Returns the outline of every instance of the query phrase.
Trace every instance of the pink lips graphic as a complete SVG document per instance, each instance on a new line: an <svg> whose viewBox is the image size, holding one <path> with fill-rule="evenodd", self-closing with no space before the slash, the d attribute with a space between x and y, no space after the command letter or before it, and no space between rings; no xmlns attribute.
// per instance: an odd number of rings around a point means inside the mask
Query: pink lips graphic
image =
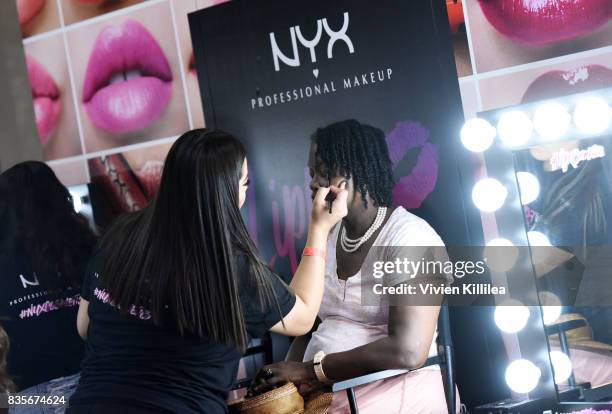
<svg viewBox="0 0 612 414"><path fill-rule="evenodd" d="M411 121L401 121L396 123L395 128L387 135L386 139L394 171L410 150L418 148L420 151L415 165L409 175L399 178L393 189L393 203L409 209L419 208L429 195L434 191L438 176L438 154L436 146L429 142L429 130L419 122Z"/></svg>
<svg viewBox="0 0 612 414"><path fill-rule="evenodd" d="M612 15L612 1L607 0L479 0L480 7L487 19L497 31L517 42L528 44L541 45L574 38L591 32L608 22Z"/></svg>
<svg viewBox="0 0 612 414"><path fill-rule="evenodd" d="M30 56L26 56L26 62L33 100L35 116L40 141L43 146L46 145L57 126L61 110L60 93L57 85L50 75L42 65Z"/></svg>
<svg viewBox="0 0 612 414"><path fill-rule="evenodd" d="M172 93L172 73L167 59L158 43L146 28L137 21L127 20L121 25L107 27L101 31L96 40L88 63L83 90L83 102L87 113L92 122L100 128L114 134L128 133L145 127L159 118L169 104Z"/></svg>
<svg viewBox="0 0 612 414"><path fill-rule="evenodd" d="M554 70L544 73L534 80L532 82L524 93L521 102L532 102L549 98L585 92L598 89L606 88L612 86L612 70L605 66L593 64L591 65L580 66L568 71Z"/></svg>
<svg viewBox="0 0 612 414"><path fill-rule="evenodd" d="M45 0L17 0L16 3L20 25L23 26L31 21L41 12L45 5Z"/></svg>

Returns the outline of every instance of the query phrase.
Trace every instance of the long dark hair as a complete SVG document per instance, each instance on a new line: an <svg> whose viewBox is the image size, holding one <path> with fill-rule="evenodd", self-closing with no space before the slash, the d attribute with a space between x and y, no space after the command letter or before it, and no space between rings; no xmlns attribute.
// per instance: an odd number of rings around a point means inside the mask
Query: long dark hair
<svg viewBox="0 0 612 414"><path fill-rule="evenodd" d="M75 212L72 197L66 187L62 185L50 167L40 161L28 161L17 164L0 175L0 221L2 228L0 234L0 252L16 257L24 257L43 287L81 286L86 265L97 239L85 217Z"/></svg>
<svg viewBox="0 0 612 414"><path fill-rule="evenodd" d="M236 267L236 254L246 255L250 270L251 295L258 299L261 306L278 305L270 277L277 277L268 267L261 257L248 233L239 209L239 182L246 151L239 140L224 132L198 129L183 134L173 145L166 159L159 190L155 198L142 210L122 217L113 224L102 240L103 265L100 277L101 285L108 293L114 304L124 311L134 306L141 306L150 311L154 324L174 326L183 335L208 336L217 341L244 349L247 341L245 326L239 295L239 278Z"/></svg>
<svg viewBox="0 0 612 414"><path fill-rule="evenodd" d="M536 220L536 224L556 237L553 243L582 249L586 254L586 246L607 244L608 225L606 215L609 205L606 194L609 185L601 161L596 159L587 162L578 168L571 168L565 173L558 173L558 177L550 187L546 189L542 202L541 214Z"/></svg>

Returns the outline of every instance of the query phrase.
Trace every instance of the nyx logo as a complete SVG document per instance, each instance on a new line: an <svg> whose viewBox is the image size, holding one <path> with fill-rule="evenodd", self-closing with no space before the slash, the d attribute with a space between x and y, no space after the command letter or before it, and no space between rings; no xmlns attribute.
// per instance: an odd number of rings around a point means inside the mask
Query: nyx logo
<svg viewBox="0 0 612 414"><path fill-rule="evenodd" d="M34 280L32 281L31 281L27 279L21 274L19 275L20 277L21 282L24 289L28 287L29 286L38 286L39 284L36 273L33 273Z"/></svg>
<svg viewBox="0 0 612 414"><path fill-rule="evenodd" d="M299 41L301 45L309 50L312 63L317 62L316 48L321 40L324 30L329 38L327 45L327 59L333 59L333 47L337 41L341 41L345 43L350 53L354 53L354 46L347 34L349 23L349 12L343 12L343 24L339 31L335 31L330 28L326 18L317 20L316 35L311 39L306 39L303 35L299 25L289 27L292 47L292 57L289 57L282 52L277 43L275 33L269 32L275 70L280 71L280 61L291 67L299 67L301 64L297 41ZM315 68L312 73L317 79L319 71Z"/></svg>

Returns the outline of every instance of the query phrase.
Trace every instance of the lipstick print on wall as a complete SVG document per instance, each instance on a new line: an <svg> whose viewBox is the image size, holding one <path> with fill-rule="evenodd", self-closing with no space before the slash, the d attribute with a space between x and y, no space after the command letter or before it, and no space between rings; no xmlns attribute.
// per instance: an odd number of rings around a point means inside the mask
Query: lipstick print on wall
<svg viewBox="0 0 612 414"><path fill-rule="evenodd" d="M57 8L57 4L55 0L16 0L16 7L21 31L24 38L46 32L50 30L56 29L60 27L59 13Z"/></svg>
<svg viewBox="0 0 612 414"><path fill-rule="evenodd" d="M436 146L429 141L429 130L419 122L413 121L399 121L391 132L387 135L386 139L396 181L393 191L393 203L409 209L418 209L429 195L434 191L438 176L438 152ZM413 150L415 154L415 160L411 163L409 157ZM406 169L406 164L413 164L407 166L412 168Z"/></svg>
<svg viewBox="0 0 612 414"><path fill-rule="evenodd" d="M478 72L482 72L555 57L606 46L612 43L612 2L603 0L466 0L470 29L470 33Z"/></svg>
<svg viewBox="0 0 612 414"><path fill-rule="evenodd" d="M608 53L597 56L593 56L522 71L495 77L486 78L479 81L482 106L482 110L489 110L502 107L516 105L522 103L531 102L612 87L612 54Z"/></svg>
<svg viewBox="0 0 612 414"><path fill-rule="evenodd" d="M68 31L67 36L79 104L86 153L179 135L189 128L177 49L171 18L170 6L166 1L128 13L114 14L97 22Z"/></svg>
<svg viewBox="0 0 612 414"><path fill-rule="evenodd" d="M141 129L158 119L168 105L171 97L173 77L167 58L154 38L142 24L133 20L127 20L123 24L106 27L98 36L88 63L82 98L88 116L96 126L113 134L121 134Z"/></svg>
<svg viewBox="0 0 612 414"><path fill-rule="evenodd" d="M198 80L195 66L193 50L187 15L196 10L196 5L194 1L188 0L173 0L174 14L176 18L176 28L178 37L180 57L182 63L186 85L186 91L193 128L203 128L205 124Z"/></svg>
<svg viewBox="0 0 612 414"><path fill-rule="evenodd" d="M65 56L65 51L61 35L55 35L27 43L25 50L25 59L30 86L36 125L45 160L51 160L78 155L82 153L74 105Z"/></svg>
<svg viewBox="0 0 612 414"><path fill-rule="evenodd" d="M56 83L44 67L31 56L26 55L26 62L31 89L35 116L40 142L45 147L57 127L61 110L60 93Z"/></svg>
<svg viewBox="0 0 612 414"><path fill-rule="evenodd" d="M60 0L64 22L67 25L88 19L142 2L145 0Z"/></svg>
<svg viewBox="0 0 612 414"><path fill-rule="evenodd" d="M46 4L46 0L16 0L16 3L20 26L22 27L26 25L32 21L36 16L38 16Z"/></svg>
<svg viewBox="0 0 612 414"><path fill-rule="evenodd" d="M521 100L522 103L531 102L567 95L585 92L600 89L612 87L612 69L599 64L590 64L588 65L580 65L568 70L550 70L534 79L525 92Z"/></svg>
<svg viewBox="0 0 612 414"><path fill-rule="evenodd" d="M542 45L572 39L593 32L608 22L612 15L612 3L608 0L542 0L538 1L528 0L479 0L479 4L489 23L501 34L516 42L535 45Z"/></svg>
<svg viewBox="0 0 612 414"><path fill-rule="evenodd" d="M446 0L446 6L448 17L450 30L452 39L458 78L471 75L473 73L467 37L463 6L462 0Z"/></svg>

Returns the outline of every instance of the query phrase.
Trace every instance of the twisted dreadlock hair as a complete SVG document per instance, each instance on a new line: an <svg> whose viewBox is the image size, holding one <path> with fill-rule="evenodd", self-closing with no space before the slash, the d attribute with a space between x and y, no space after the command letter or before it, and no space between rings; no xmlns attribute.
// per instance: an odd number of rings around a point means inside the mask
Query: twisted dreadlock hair
<svg viewBox="0 0 612 414"><path fill-rule="evenodd" d="M315 162L320 164L315 167L321 171L324 166L329 182L335 173L339 173L349 178L353 178L355 187L359 190L364 201L364 206L367 207L366 193L370 195L376 205L389 207L392 203L392 189L394 184L391 161L390 160L384 132L377 128L368 125L362 124L355 120L346 120L318 129L311 138L316 145Z"/></svg>

